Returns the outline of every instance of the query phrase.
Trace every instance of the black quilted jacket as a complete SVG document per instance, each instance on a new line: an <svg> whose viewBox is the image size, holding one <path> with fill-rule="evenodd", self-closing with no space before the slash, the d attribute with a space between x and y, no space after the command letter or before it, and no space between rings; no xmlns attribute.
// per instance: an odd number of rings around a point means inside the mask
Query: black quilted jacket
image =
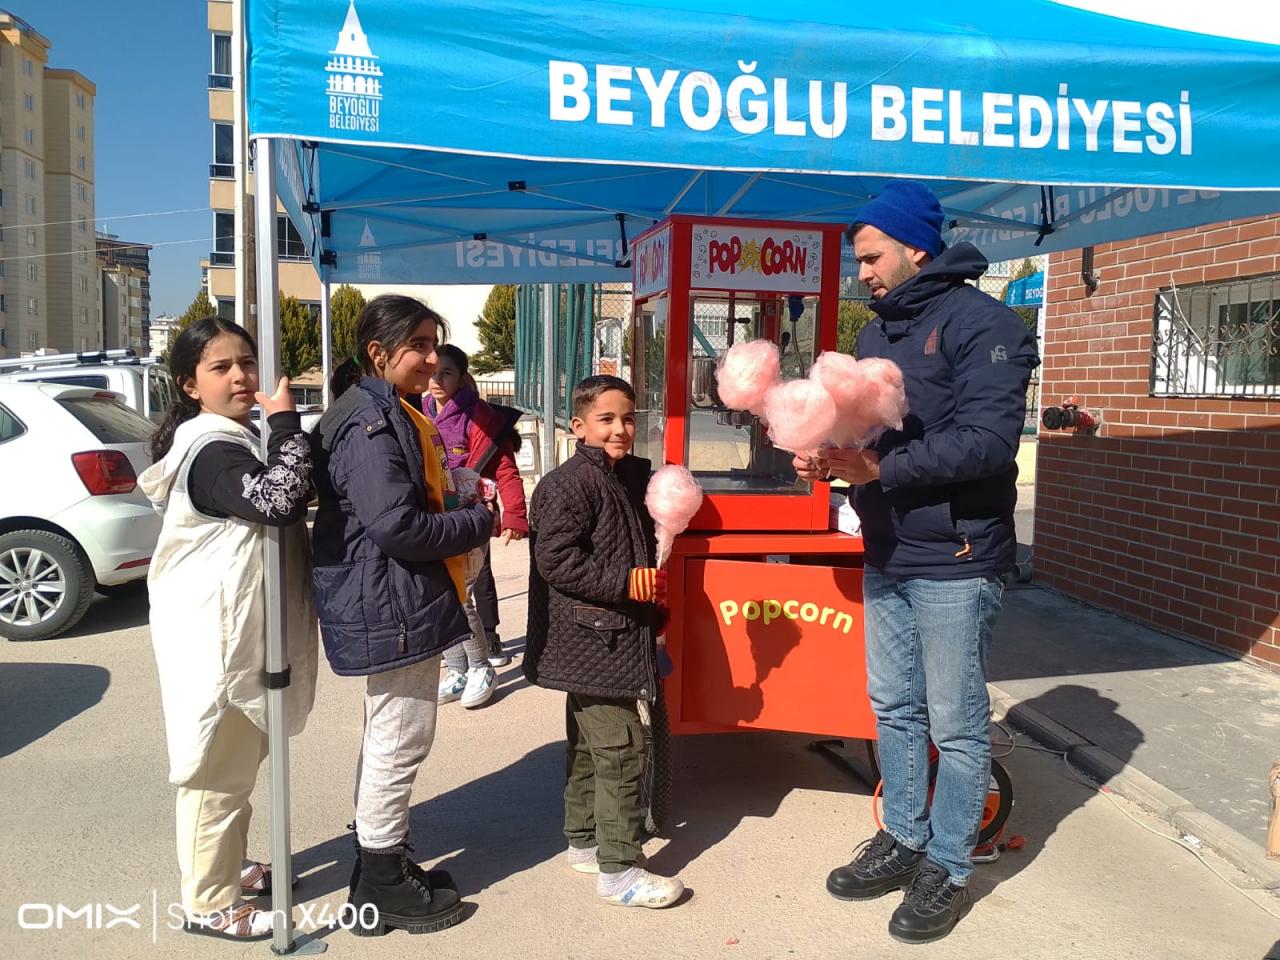
<svg viewBox="0 0 1280 960"><path fill-rule="evenodd" d="M574 456L540 481L529 504L531 559L525 675L535 685L593 696L652 700L656 694L655 645L656 606L628 600L628 579L631 568L655 565L654 525L643 503L651 462L628 455L611 470L603 451L579 442Z"/></svg>

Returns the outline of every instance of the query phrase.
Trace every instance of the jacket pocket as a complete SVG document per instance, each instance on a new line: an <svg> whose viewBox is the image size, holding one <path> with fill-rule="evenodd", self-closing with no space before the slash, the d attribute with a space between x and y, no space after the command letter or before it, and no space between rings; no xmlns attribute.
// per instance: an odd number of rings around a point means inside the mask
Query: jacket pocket
<svg viewBox="0 0 1280 960"><path fill-rule="evenodd" d="M572 614L575 624L580 628L584 628L593 634L611 651L616 647L618 634L628 628L627 618L619 612L596 606L581 604L575 604L572 609Z"/></svg>

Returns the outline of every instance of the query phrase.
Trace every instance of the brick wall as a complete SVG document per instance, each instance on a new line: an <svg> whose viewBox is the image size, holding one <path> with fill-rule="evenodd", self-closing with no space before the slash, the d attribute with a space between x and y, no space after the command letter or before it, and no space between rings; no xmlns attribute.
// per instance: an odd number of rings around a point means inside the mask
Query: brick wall
<svg viewBox="0 0 1280 960"><path fill-rule="evenodd" d="M1071 395L1103 413L1104 427L1096 438L1040 429L1035 516L1035 575L1038 582L1165 630L1273 667L1280 661L1280 400L1173 399L1149 396L1155 296L1159 289L1280 272L1280 217L1237 221L1095 247L1094 270L1102 282L1091 296L1081 281L1081 250L1050 256L1041 396L1041 408Z"/></svg>

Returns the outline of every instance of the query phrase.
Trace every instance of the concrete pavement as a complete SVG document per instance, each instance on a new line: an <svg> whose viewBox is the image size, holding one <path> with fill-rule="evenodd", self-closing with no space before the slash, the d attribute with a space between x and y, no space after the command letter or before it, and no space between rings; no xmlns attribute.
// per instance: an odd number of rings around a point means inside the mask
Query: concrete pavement
<svg viewBox="0 0 1280 960"><path fill-rule="evenodd" d="M827 957L1050 958L1168 960L1260 960L1280 937L1280 922L1222 882L1190 855L1133 822L1116 804L1153 830L1171 832L1161 821L1121 798L1109 799L1074 778L1060 757L1018 748L1005 760L1016 782L1017 802L1009 829L1026 837L1028 846L978 870L974 882L979 903L952 937L928 948L909 948L889 940L884 928L896 900L857 905L834 901L823 890L824 875L873 830L868 790L808 749L810 738L780 733L681 738L675 744L676 789L671 837L648 846L656 869L679 872L694 893L690 901L662 914L612 908L594 902L590 880L566 870L561 861L562 696L525 685L517 663L500 671L502 688L492 704L478 712L442 707L436 744L415 789L414 842L423 863L451 868L475 913L461 926L438 935L360 940L338 930L326 936L330 956L479 958L519 953L528 959L639 956L755 958ZM75 636L38 644L0 644L0 781L7 785L3 838L9 867L0 878L0 958L270 956L266 944L245 948L189 937L169 929L167 905L178 897L173 847L173 788L167 783L157 686L145 623L145 601L99 601ZM322 670L316 706L306 732L293 742L293 832L301 923L339 910L353 854L346 833L360 723L360 683ZM60 930L20 930L20 904L140 906L141 929L85 930L83 918ZM524 620L524 547L495 549L506 638L520 637ZM268 850L265 767L255 802L252 850L260 857ZM1209 853L1217 868L1243 884L1248 879Z"/></svg>

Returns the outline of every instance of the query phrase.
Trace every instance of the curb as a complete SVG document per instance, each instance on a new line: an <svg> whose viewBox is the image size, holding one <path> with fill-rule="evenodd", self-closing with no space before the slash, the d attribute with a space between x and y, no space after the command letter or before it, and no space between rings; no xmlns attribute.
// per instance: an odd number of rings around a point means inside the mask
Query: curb
<svg viewBox="0 0 1280 960"><path fill-rule="evenodd" d="M1120 759L1061 724L993 685L989 685L993 712L1047 747L1065 752L1068 760L1105 784L1116 793L1137 804L1174 827L1181 833L1193 835L1249 877L1252 882L1241 883L1242 887L1280 894L1280 863L1267 860L1265 850L1258 844Z"/></svg>

